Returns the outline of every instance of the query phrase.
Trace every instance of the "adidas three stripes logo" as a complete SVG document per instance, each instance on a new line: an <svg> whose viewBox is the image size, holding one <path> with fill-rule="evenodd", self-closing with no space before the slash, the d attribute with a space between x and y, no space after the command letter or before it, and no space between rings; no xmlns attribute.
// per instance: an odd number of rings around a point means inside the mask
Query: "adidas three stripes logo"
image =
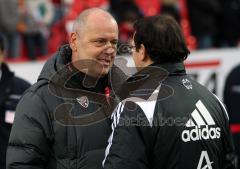
<svg viewBox="0 0 240 169"><path fill-rule="evenodd" d="M218 127L216 127L216 124L211 115L200 99L196 104L196 107L191 114L191 118L189 119L185 125L188 129L184 130L183 131L181 135L182 139L182 141L186 142L193 141L203 140L214 139L219 139L221 135L221 129Z"/></svg>

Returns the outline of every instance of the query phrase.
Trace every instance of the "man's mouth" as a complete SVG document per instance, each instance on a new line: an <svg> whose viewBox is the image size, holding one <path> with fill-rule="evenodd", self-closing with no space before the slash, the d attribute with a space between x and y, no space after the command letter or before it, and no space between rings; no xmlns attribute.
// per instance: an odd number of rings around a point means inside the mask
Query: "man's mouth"
<svg viewBox="0 0 240 169"><path fill-rule="evenodd" d="M109 59L98 59L99 62L104 66L110 66L111 62L111 60Z"/></svg>

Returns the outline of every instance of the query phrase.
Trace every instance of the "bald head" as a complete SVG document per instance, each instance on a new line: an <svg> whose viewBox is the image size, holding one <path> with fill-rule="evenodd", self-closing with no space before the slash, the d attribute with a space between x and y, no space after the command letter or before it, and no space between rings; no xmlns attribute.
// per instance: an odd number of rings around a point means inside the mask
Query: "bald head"
<svg viewBox="0 0 240 169"><path fill-rule="evenodd" d="M117 23L113 16L108 12L102 9L98 8L91 8L84 10L78 17L74 23L73 28L73 32L79 32L79 33L83 32L88 25L94 23L98 24L96 23L104 24L104 22L109 22L116 25L117 27Z"/></svg>
<svg viewBox="0 0 240 169"><path fill-rule="evenodd" d="M69 42L70 42L70 46L72 50L72 62L75 62L79 60L95 60L94 65L88 65L89 68L87 72L83 71L83 72L88 74L94 77L106 75L109 71L114 61L116 55L118 40L118 26L116 21L108 12L98 8L89 8L91 9L84 10L79 16L76 20L73 27L73 31L70 35Z"/></svg>

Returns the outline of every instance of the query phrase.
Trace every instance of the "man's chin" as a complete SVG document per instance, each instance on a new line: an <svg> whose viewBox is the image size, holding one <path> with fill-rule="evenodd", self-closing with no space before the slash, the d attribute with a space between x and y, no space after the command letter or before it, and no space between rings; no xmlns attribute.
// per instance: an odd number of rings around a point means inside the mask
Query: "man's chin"
<svg viewBox="0 0 240 169"><path fill-rule="evenodd" d="M102 71L101 72L101 76L104 76L109 73L110 69L109 65L108 67L103 67Z"/></svg>
<svg viewBox="0 0 240 169"><path fill-rule="evenodd" d="M103 67L100 69L95 69L91 71L89 71L86 73L90 76L95 77L102 77L108 74L110 70L110 68L108 67Z"/></svg>

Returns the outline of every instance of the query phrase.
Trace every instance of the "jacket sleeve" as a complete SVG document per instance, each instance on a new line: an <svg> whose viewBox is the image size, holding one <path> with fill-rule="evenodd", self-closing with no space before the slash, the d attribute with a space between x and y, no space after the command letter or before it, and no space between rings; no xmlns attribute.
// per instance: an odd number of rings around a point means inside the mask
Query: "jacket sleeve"
<svg viewBox="0 0 240 169"><path fill-rule="evenodd" d="M51 134L50 120L47 114L48 114L44 103L37 94L31 92L27 92L23 97L19 103L17 107L15 117L10 136L9 141L8 150L7 148L6 167L8 169L43 169L47 165L49 156L51 154L49 146L50 142Z"/></svg>
<svg viewBox="0 0 240 169"><path fill-rule="evenodd" d="M233 141L232 135L230 130L228 130L225 137L226 137L225 144L225 150L226 152L224 161L224 165L223 169L237 169L237 160L238 162L237 158L238 158L235 153L235 149Z"/></svg>
<svg viewBox="0 0 240 169"><path fill-rule="evenodd" d="M230 129L230 127L228 119L227 118L229 117L226 117L226 121L224 133L225 137L224 136L225 141L224 139L225 152L224 167L222 168L227 169L237 169L237 160L238 162L237 158L238 158L235 151L235 148L233 140L232 133ZM224 111L227 113L225 108L224 107Z"/></svg>
<svg viewBox="0 0 240 169"><path fill-rule="evenodd" d="M140 115L140 109L136 104L134 109L124 106L120 103L115 110L112 116L112 127L113 131L109 139L109 143L105 153L105 158L103 164L104 169L143 169L148 169L148 163L146 151L146 145L144 140L144 136L142 136L142 126L146 119L146 118Z"/></svg>

